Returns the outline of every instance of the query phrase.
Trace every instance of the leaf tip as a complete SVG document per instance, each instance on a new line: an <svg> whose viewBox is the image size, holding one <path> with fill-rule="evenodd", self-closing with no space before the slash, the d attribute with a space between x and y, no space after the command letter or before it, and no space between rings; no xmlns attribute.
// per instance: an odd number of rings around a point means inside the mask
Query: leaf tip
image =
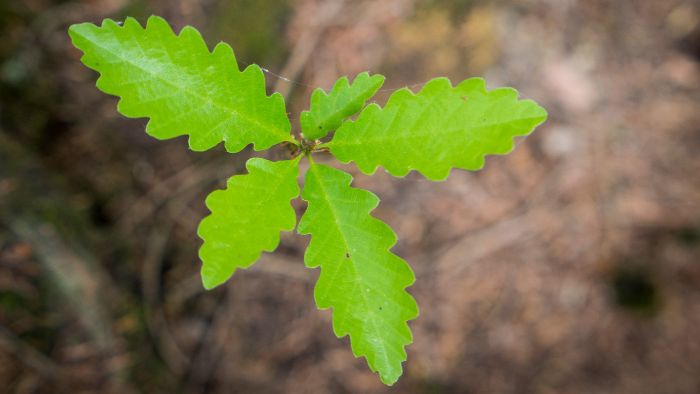
<svg viewBox="0 0 700 394"><path fill-rule="evenodd" d="M387 386L393 386L398 380L401 377L402 373L401 371L399 374L384 374L380 373L380 378L381 382Z"/></svg>
<svg viewBox="0 0 700 394"><path fill-rule="evenodd" d="M74 33L75 35L80 26L86 24L84 23L76 23L70 25L67 30L68 34L72 36Z"/></svg>
<svg viewBox="0 0 700 394"><path fill-rule="evenodd" d="M148 17L147 22L147 26L151 25L152 24L158 24L165 25L169 26L168 22L163 18L157 15L153 14Z"/></svg>
<svg viewBox="0 0 700 394"><path fill-rule="evenodd" d="M202 283L205 290L212 290L217 287L223 283L223 281L216 280L215 278L206 274L203 268L201 275Z"/></svg>
<svg viewBox="0 0 700 394"><path fill-rule="evenodd" d="M384 82L385 82L386 78L384 75L380 74L373 74L370 79L374 79L378 82L375 82L381 86Z"/></svg>
<svg viewBox="0 0 700 394"><path fill-rule="evenodd" d="M540 124L545 122L548 118L549 116L548 111L544 107L533 101L537 107L537 110L539 113L541 120Z"/></svg>
<svg viewBox="0 0 700 394"><path fill-rule="evenodd" d="M86 32L87 29L96 29L99 27L94 24L89 22L81 22L83 23L78 23L70 25L67 31L69 36L71 39L75 47L80 49L77 42Z"/></svg>
<svg viewBox="0 0 700 394"><path fill-rule="evenodd" d="M212 256L204 251L206 245L203 245L199 251L199 256L202 263L200 270L200 274L203 287L207 290L211 290L221 285L231 278L236 269L234 266L231 270L221 269L217 266L216 262L210 259Z"/></svg>

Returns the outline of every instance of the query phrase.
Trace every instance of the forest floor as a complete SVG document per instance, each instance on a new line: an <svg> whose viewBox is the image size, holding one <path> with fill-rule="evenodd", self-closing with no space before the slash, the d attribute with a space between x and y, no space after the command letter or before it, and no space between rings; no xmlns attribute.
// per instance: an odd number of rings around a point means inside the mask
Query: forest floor
<svg viewBox="0 0 700 394"><path fill-rule="evenodd" d="M16 393L144 392L299 393L700 393L700 87L700 5L684 0L623 2L530 0L520 2L383 0L343 1L141 1L111 0L100 2L34 0L0 3L0 261L0 387ZM94 89L96 74L79 64L80 53L71 46L65 30L72 23L133 15L142 21L151 13L162 15L178 27L190 24L201 29L210 46L221 40L231 43L241 64L258 63L285 78L268 74L269 87L286 95L294 128L314 86L330 88L337 77L368 70L388 76L377 102L384 103L393 89L408 85L415 90L431 77L445 75L455 82L473 76L485 76L490 87L512 86L549 109L549 120L507 156L490 156L482 172L454 171L446 182L433 183L414 173L398 180L381 171L365 177L352 165L342 166L356 177L353 185L374 191L383 201L373 213L394 228L400 240L393 250L411 264L418 280L410 290L420 304L421 316L410 323L414 336L402 378L393 389L383 386L362 360L353 358L347 340L333 337L329 312L314 307L313 288L318 272L302 266L307 237L284 233L279 249L213 292L203 291L199 276L197 223L207 213L203 197L242 170L251 150L232 157L219 148L207 153L189 152L183 138L159 142L143 134L145 121L122 118L115 110L116 99Z"/></svg>

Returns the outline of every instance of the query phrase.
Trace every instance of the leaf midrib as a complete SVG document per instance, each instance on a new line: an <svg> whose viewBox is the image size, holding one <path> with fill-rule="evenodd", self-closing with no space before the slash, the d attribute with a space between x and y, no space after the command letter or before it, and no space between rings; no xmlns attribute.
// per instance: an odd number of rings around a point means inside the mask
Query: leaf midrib
<svg viewBox="0 0 700 394"><path fill-rule="evenodd" d="M202 95L194 90L190 90L180 86L167 79L163 78L149 69L140 65L139 63L135 63L113 51L110 47L103 45L96 41L92 40L87 36L74 29L74 34L80 36L97 47L102 49L123 62L143 71L145 73L185 94L193 96L203 101L221 109L225 112L229 113L230 117L237 117L255 125L269 134L276 136L281 136L286 141L292 141L291 137L288 133L261 123L256 119L251 118L244 115L240 112L212 99L208 96ZM179 38L179 36L174 37Z"/></svg>
<svg viewBox="0 0 700 394"><path fill-rule="evenodd" d="M354 96L350 96L351 98L346 105L341 108L336 110L337 111L332 112L327 116L320 118L320 121L315 124L321 125L338 114L340 114L341 117L345 115L343 110L349 107L351 103L352 103L356 100L360 99L363 95L363 94L372 89L364 89L358 91L361 92ZM353 89L352 88L356 81L353 81L353 85L350 85L349 89ZM340 94L336 97L342 97ZM323 112L319 110L319 114Z"/></svg>
<svg viewBox="0 0 700 394"><path fill-rule="evenodd" d="M268 193L263 194L264 197L258 198L253 204L246 206L240 204L236 204L235 207L249 208L253 207L257 209L271 202L278 201L280 199L275 198L283 187L287 176L294 171L294 163L290 167L281 171L273 171L276 176L274 187L268 189L262 188L256 188ZM239 224L246 224L251 222L249 218L246 222L239 220L243 217L239 215L234 215L233 209L229 212L231 215L230 220ZM255 190L251 185L231 185L240 189L245 187L246 191ZM266 174L267 170L263 167L255 167L256 170ZM268 228L277 228L283 226L279 226L275 223L268 226ZM298 196L298 194L290 198L290 200ZM251 175L252 171L249 171L247 175ZM274 215L271 219L277 219ZM290 231L284 229L281 231ZM293 160L297 162L299 160ZM284 195L280 197L285 197Z"/></svg>
<svg viewBox="0 0 700 394"><path fill-rule="evenodd" d="M428 131L426 127L423 132L413 132L398 136L385 133L377 133L368 139L365 135L362 139L352 138L353 135L346 139L336 140L334 139L325 145L330 148L337 146L353 146L357 145L364 146L368 144L378 144L390 142L395 143L400 140L422 139L436 134ZM473 126L466 126L462 129L447 130L443 132L443 137L447 134L458 134L463 133L467 130L477 130L486 128L507 126L513 123L523 121L541 119L541 116L533 116L508 120L506 122L482 124ZM480 138L474 138L476 141ZM533 129L537 126L534 124Z"/></svg>
<svg viewBox="0 0 700 394"><path fill-rule="evenodd" d="M345 247L346 252L350 253L347 237L339 223L338 218L339 216L331 203L330 195L327 192L318 170L318 165L311 161L310 169L319 181L319 188L322 193L324 198L327 202L327 205L336 225L337 229L341 236L342 241ZM360 275L352 255L349 259L356 279L355 282L358 286L363 287L361 281L359 281ZM385 365L390 365L386 346L382 343L380 343L381 351L382 352ZM364 291L360 291L364 309L369 312L370 311L369 304ZM371 325L374 331L375 336L379 338L379 332L374 320L369 319Z"/></svg>

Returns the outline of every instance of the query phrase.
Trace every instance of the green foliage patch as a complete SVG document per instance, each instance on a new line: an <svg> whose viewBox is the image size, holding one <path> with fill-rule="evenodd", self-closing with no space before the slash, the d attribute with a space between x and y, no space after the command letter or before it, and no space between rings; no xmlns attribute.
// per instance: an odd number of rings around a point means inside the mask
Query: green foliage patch
<svg viewBox="0 0 700 394"><path fill-rule="evenodd" d="M365 357L371 370L379 373L382 382L391 385L399 379L412 336L407 322L418 317L418 306L407 289L416 279L408 264L390 251L397 239L390 227L370 214L380 201L372 192L351 187L352 176L341 170L314 162L312 156L326 150L342 162L354 162L363 173L372 174L379 165L398 178L415 169L431 180L444 180L453 168L476 170L484 166L484 155L509 153L513 148L513 137L529 134L548 117L544 109L531 100L518 100L518 92L508 87L488 91L482 78L468 79L454 86L445 78L431 79L418 94L406 88L394 92L384 106L366 104L384 83L384 76L361 73L352 80L342 76L328 94L319 88L313 92L309 110L300 114L301 137L294 137L281 94L266 95L264 74L259 66L251 65L241 72L231 47L220 42L211 52L196 29L187 26L176 35L164 19L152 15L144 28L131 17L121 25L107 18L100 27L86 22L70 26L69 33L74 45L83 52L82 63L101 74L96 86L106 93L120 97L118 111L128 117L149 117L146 133L162 140L188 134L190 148L201 152L222 143L232 154L251 144L255 150L263 150L282 143L291 146L292 158L275 162L256 157L247 161L247 174L230 177L226 190L213 191L205 201L211 213L201 221L197 232L204 242L200 249L202 284L209 290L227 281L237 268L248 268L265 252L273 252L279 244L280 232L293 230L298 220L290 202L299 196L299 161L305 156L310 162L300 197L309 204L298 225L297 232L312 238L304 257L307 267L322 269L313 294L319 309L332 308L334 334L340 338L349 334L353 355ZM348 119L359 113L355 121Z"/></svg>

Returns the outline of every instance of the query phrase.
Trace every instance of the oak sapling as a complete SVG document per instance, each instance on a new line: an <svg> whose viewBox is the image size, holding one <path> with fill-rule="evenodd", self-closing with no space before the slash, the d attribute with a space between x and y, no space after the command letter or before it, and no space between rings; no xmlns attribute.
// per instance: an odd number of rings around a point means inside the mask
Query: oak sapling
<svg viewBox="0 0 700 394"><path fill-rule="evenodd" d="M372 192L352 187L352 176L344 171L316 162L312 157L325 150L343 163L355 162L360 171L371 176L380 166L393 176L402 177L414 169L434 182L446 179L453 168L477 170L483 167L485 154L506 154L513 149L513 137L527 135L547 119L546 111L532 100L518 100L518 92L510 88L487 90L483 79L473 77L453 86L447 78L434 78L417 93L405 88L393 92L385 105L366 104L382 86L385 77L362 72L351 80L342 76L328 93L319 88L313 92L309 109L300 115L300 137L293 136L283 97L278 92L267 96L262 68L253 64L240 71L230 45L218 43L211 52L197 30L187 25L177 36L164 19L152 15L144 28L132 17L120 24L108 18L99 26L88 23L74 24L68 31L74 45L83 52L82 63L101 74L96 85L103 92L120 97L117 110L127 118L150 117L145 131L158 140L187 135L190 149L203 152L223 142L226 150L234 154L251 144L256 152L284 143L292 147L289 160L248 159L247 174L230 177L226 189L212 192L205 201L211 213L199 224L201 275L204 288L211 289L227 281L237 269L249 267L258 260L262 252L273 252L279 244L281 230L312 236L303 260L309 268L322 268L313 296L319 309L333 308L333 329L338 338L349 334L353 355L365 357L371 370L379 373L382 382L391 386L401 376L406 346L413 341L407 322L418 317L418 305L406 289L416 280L407 262L390 251L398 238L388 225L370 215L380 201ZM300 197L309 204L299 223L290 201ZM302 191L297 183L300 160L310 161Z"/></svg>

